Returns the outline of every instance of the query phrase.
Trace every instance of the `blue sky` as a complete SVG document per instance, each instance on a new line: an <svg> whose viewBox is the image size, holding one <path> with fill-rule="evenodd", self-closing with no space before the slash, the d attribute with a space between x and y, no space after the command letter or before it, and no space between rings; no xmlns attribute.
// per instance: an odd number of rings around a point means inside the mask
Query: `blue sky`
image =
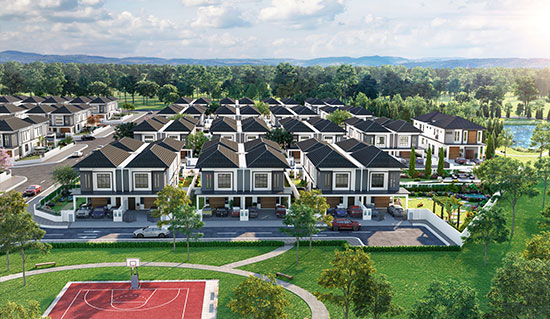
<svg viewBox="0 0 550 319"><path fill-rule="evenodd" d="M544 0L356 0L160 0L153 1L137 0L0 0L0 50L17 50L49 54L84 54L120 57L131 56L152 56L170 58L295 58L304 59L332 56L345 56L388 55L412 58L435 57L531 57L550 58L550 1Z"/></svg>

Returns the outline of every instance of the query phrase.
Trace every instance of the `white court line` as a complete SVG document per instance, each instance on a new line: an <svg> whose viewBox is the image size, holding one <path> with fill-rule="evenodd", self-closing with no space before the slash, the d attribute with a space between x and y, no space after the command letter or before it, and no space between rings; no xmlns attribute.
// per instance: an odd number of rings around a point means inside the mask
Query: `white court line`
<svg viewBox="0 0 550 319"><path fill-rule="evenodd" d="M91 291L92 290L87 290L86 294L84 296L84 300L86 304L90 307L100 311L118 312L137 311L146 311L163 307L171 303L178 298L182 289L185 289L188 293L189 289L190 288L174 288L170 290L178 290L178 292L175 297L168 301L162 304L145 309L138 309L140 308L146 305L147 304L143 304L143 305L139 307L126 309L122 309L114 307L112 307L116 309L106 309L99 307L93 305L88 302L87 297L89 291ZM102 291L111 290L111 291L114 289L92 289L95 291ZM163 290L169 290L171 289L167 288Z"/></svg>
<svg viewBox="0 0 550 319"><path fill-rule="evenodd" d="M66 314L69 310L79 295L81 291L80 289L72 301L65 311L60 319L63 319L64 318Z"/></svg>
<svg viewBox="0 0 550 319"><path fill-rule="evenodd" d="M145 301L142 305L134 308L126 308L131 310L138 309L146 305L150 299L155 293L157 290L158 289L154 289L152 293L150 295ZM114 290L111 290L111 307L115 309L122 310L127 310L125 309L121 309L113 305L113 298ZM179 291L178 294L179 296Z"/></svg>
<svg viewBox="0 0 550 319"><path fill-rule="evenodd" d="M185 314L187 302L189 293L189 289L186 290L186 295L185 299L184 306L182 314L182 317L181 318L183 319ZM206 288L206 284L205 282L205 286ZM205 292L206 294L206 291Z"/></svg>

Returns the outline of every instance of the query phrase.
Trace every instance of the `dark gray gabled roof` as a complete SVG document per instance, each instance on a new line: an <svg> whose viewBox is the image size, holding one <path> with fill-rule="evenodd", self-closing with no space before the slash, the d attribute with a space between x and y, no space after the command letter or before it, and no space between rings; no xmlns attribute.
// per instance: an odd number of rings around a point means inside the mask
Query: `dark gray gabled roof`
<svg viewBox="0 0 550 319"><path fill-rule="evenodd" d="M176 104L191 104L193 100L192 98L186 97L181 97L175 102L173 103Z"/></svg>
<svg viewBox="0 0 550 319"><path fill-rule="evenodd" d="M195 129L196 125L196 122L195 124L191 121L187 120L184 116L183 118L175 120L167 126L164 130L166 132L182 132L189 133Z"/></svg>
<svg viewBox="0 0 550 319"><path fill-rule="evenodd" d="M220 115L236 115L236 108L233 106L226 104L227 105L222 105L216 109L215 114Z"/></svg>
<svg viewBox="0 0 550 319"><path fill-rule="evenodd" d="M363 165L368 168L406 168L406 166L392 156L385 152L374 146L368 146L354 152L350 154L352 157Z"/></svg>
<svg viewBox="0 0 550 319"><path fill-rule="evenodd" d="M91 100L89 103L92 104L104 104L112 102L108 97L96 97L96 98Z"/></svg>
<svg viewBox="0 0 550 319"><path fill-rule="evenodd" d="M244 132L262 132L266 133L269 132L269 128L266 123L262 120L256 117L251 117L241 121L241 131Z"/></svg>
<svg viewBox="0 0 550 319"><path fill-rule="evenodd" d="M128 158L131 154L128 152L109 144L105 146L99 150L94 151L89 155L73 166L73 168L115 168L117 167Z"/></svg>
<svg viewBox="0 0 550 319"><path fill-rule="evenodd" d="M132 130L134 132L157 132L165 126L170 120L167 119L162 117L153 117L155 118L148 119L135 126Z"/></svg>
<svg viewBox="0 0 550 319"><path fill-rule="evenodd" d="M206 111L206 107L199 105L192 105L186 109L183 113L183 114L196 115L200 115L205 113Z"/></svg>
<svg viewBox="0 0 550 319"><path fill-rule="evenodd" d="M304 101L307 103L311 105L321 106L326 104L321 100L317 98L308 98Z"/></svg>
<svg viewBox="0 0 550 319"><path fill-rule="evenodd" d="M296 106L298 107L293 107L292 109L296 114L306 116L318 116L318 114L316 112L309 108L304 106Z"/></svg>
<svg viewBox="0 0 550 319"><path fill-rule="evenodd" d="M80 96L70 101L70 103L75 104L86 104L90 102L91 101L88 97L84 96Z"/></svg>
<svg viewBox="0 0 550 319"><path fill-rule="evenodd" d="M219 101L220 105L229 104L233 105L236 104L235 100L229 97L226 97Z"/></svg>
<svg viewBox="0 0 550 319"><path fill-rule="evenodd" d="M306 155L316 168L356 168L357 166L350 161L344 156L328 145L325 144L312 151L306 153Z"/></svg>
<svg viewBox="0 0 550 319"><path fill-rule="evenodd" d="M68 105L63 105L59 107L55 110L50 113L52 114L71 114L80 112L84 110L83 108L75 106L76 105L66 104Z"/></svg>
<svg viewBox="0 0 550 319"><path fill-rule="evenodd" d="M238 131L237 127L237 123L234 119L226 117L222 117L214 120L213 121L210 128L210 132L236 132Z"/></svg>
<svg viewBox="0 0 550 319"><path fill-rule="evenodd" d="M49 114L55 110L57 109L53 106L49 105L38 105L29 110L25 113L30 114Z"/></svg>
<svg viewBox="0 0 550 319"><path fill-rule="evenodd" d="M347 106L340 108L354 115L365 116L371 116L374 114L365 108L354 106Z"/></svg>
<svg viewBox="0 0 550 319"><path fill-rule="evenodd" d="M403 120L389 120L385 122L381 125L395 132L406 133L422 133L422 131L414 126L408 122Z"/></svg>
<svg viewBox="0 0 550 319"><path fill-rule="evenodd" d="M171 151L175 152L179 152L184 148L186 144L184 141L178 140L171 138L164 138L164 139L157 141L153 142L153 144L156 144L161 146Z"/></svg>
<svg viewBox="0 0 550 319"><path fill-rule="evenodd" d="M205 151L212 147L216 147L219 143L220 144L224 146L234 152L238 152L238 143L234 141L224 138L215 138L211 140L206 142L203 146L202 151Z"/></svg>
<svg viewBox="0 0 550 319"><path fill-rule="evenodd" d="M27 115L23 120L32 124L37 124L42 123L49 122L49 120L47 117L36 115Z"/></svg>
<svg viewBox="0 0 550 319"><path fill-rule="evenodd" d="M302 141L296 143L296 145L301 151L306 153L307 152L312 151L318 148L323 147L327 144L322 141L321 141L316 138L312 138Z"/></svg>
<svg viewBox="0 0 550 319"><path fill-rule="evenodd" d="M288 118L280 121L281 125L283 126L286 131L293 133L310 133L314 132L311 128L304 123L302 121L290 118Z"/></svg>
<svg viewBox="0 0 550 319"><path fill-rule="evenodd" d="M253 150L254 148L264 146L262 145L267 145L267 146L279 151L281 151L279 144L263 137L260 137L260 138L249 141L244 143L244 148L245 152L249 152Z"/></svg>
<svg viewBox="0 0 550 319"><path fill-rule="evenodd" d="M264 144L264 145L255 148L249 152L245 155L246 159L247 168L291 168L282 152L276 150Z"/></svg>
<svg viewBox="0 0 550 319"><path fill-rule="evenodd" d="M273 106L269 108L270 112L275 115L277 116L278 115L282 116L283 115L287 115L292 116L293 114L289 109L281 105L277 105L279 106Z"/></svg>
<svg viewBox="0 0 550 319"><path fill-rule="evenodd" d="M25 111L28 109L12 104L0 104L0 114L11 114Z"/></svg>
<svg viewBox="0 0 550 319"><path fill-rule="evenodd" d="M434 111L429 113L415 117L414 119L420 121L424 122L431 125L445 129L453 129L476 130L486 130L486 128L461 117L444 114L438 111Z"/></svg>
<svg viewBox="0 0 550 319"><path fill-rule="evenodd" d="M57 96L50 96L46 98L45 99L45 100L40 103L49 104L66 103L67 101L65 98Z"/></svg>
<svg viewBox="0 0 550 319"><path fill-rule="evenodd" d="M255 106L251 105L248 105L240 107L240 111L239 109L241 115L260 115L261 113Z"/></svg>
<svg viewBox="0 0 550 319"><path fill-rule="evenodd" d="M282 103L286 105L298 105L299 103L294 99L290 97L288 97L283 99L282 98L281 103Z"/></svg>
<svg viewBox="0 0 550 319"><path fill-rule="evenodd" d="M247 97L239 99L239 105L253 105L255 104L254 100L251 99Z"/></svg>
<svg viewBox="0 0 550 319"><path fill-rule="evenodd" d="M372 133L389 133L389 130L385 128L377 122L370 119L369 119L362 121L358 121L358 122L354 124L349 124L360 130L363 132Z"/></svg>
<svg viewBox="0 0 550 319"><path fill-rule="evenodd" d="M332 106L326 105L324 106L319 108L319 110L324 112L327 113L332 113L339 109L339 108Z"/></svg>
<svg viewBox="0 0 550 319"><path fill-rule="evenodd" d="M365 120L363 119L361 119L356 117L353 117L349 118L343 121L346 125L353 125L361 122Z"/></svg>
<svg viewBox="0 0 550 319"><path fill-rule="evenodd" d="M37 96L31 96L21 102L22 103L28 103L37 104L42 102L43 100L44 102L44 98Z"/></svg>
<svg viewBox="0 0 550 319"><path fill-rule="evenodd" d="M172 104L172 105L167 106L157 112L157 115L173 115L181 113L184 107L176 104Z"/></svg>
<svg viewBox="0 0 550 319"><path fill-rule="evenodd" d="M271 97L264 99L263 102L269 104L270 106L273 105L278 105L282 104L276 99L272 97Z"/></svg>
<svg viewBox="0 0 550 319"><path fill-rule="evenodd" d="M209 98L205 97L201 97L193 102L193 105L207 105L211 104L211 100Z"/></svg>
<svg viewBox="0 0 550 319"><path fill-rule="evenodd" d="M0 96L0 103L13 103L23 101L19 98L14 96L4 95L5 96Z"/></svg>
<svg viewBox="0 0 550 319"><path fill-rule="evenodd" d="M175 152L154 143L151 143L146 149L141 152L124 167L135 168L166 168L170 167L176 158L179 154L179 152Z"/></svg>
<svg viewBox="0 0 550 319"><path fill-rule="evenodd" d="M138 150L144 143L145 142L139 141L139 140L127 137L123 138L110 144L111 145L127 152L134 152Z"/></svg>
<svg viewBox="0 0 550 319"><path fill-rule="evenodd" d="M351 139L346 139L336 143L336 145L346 152L354 152L363 148L368 147L369 147L369 145L358 140L354 138L349 138Z"/></svg>
<svg viewBox="0 0 550 319"><path fill-rule="evenodd" d="M0 131L7 132L11 132L19 130L28 127L32 125L33 124L29 122L14 116L6 116L1 118L0 119Z"/></svg>
<svg viewBox="0 0 550 319"><path fill-rule="evenodd" d="M346 132L343 128L331 121L326 119L323 119L319 117L315 118L310 118L307 122L309 123L322 133L344 133Z"/></svg>
<svg viewBox="0 0 550 319"><path fill-rule="evenodd" d="M203 149L197 161L196 166L198 168L204 169L207 168L239 168L239 157L237 153L226 147L222 144L218 143L207 149Z"/></svg>
<svg viewBox="0 0 550 319"><path fill-rule="evenodd" d="M339 99L333 98L326 98L322 99L322 101L327 104L335 106L344 106L345 104L341 101Z"/></svg>

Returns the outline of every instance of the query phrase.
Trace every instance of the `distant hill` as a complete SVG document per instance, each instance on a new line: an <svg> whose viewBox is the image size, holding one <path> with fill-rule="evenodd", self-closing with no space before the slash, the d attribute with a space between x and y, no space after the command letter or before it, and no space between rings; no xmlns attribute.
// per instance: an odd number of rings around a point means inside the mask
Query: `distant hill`
<svg viewBox="0 0 550 319"><path fill-rule="evenodd" d="M47 62L76 63L119 64L162 64L177 65L186 64L212 66L251 65L276 65L282 62L287 62L295 65L306 66L311 66L315 65L326 66L345 64L361 66L402 65L408 67L454 68L459 67L482 68L493 67L516 68L541 68L550 67L550 59L538 58L525 59L521 58L486 58L480 59L458 58L433 58L409 59L401 57L387 56L340 57L328 57L302 60L298 59L271 58L261 59L193 59L182 58L169 59L150 57L131 57L119 58L84 55L47 55L16 51L2 51L0 55L0 63L11 61L17 61L23 63L29 63L37 61Z"/></svg>

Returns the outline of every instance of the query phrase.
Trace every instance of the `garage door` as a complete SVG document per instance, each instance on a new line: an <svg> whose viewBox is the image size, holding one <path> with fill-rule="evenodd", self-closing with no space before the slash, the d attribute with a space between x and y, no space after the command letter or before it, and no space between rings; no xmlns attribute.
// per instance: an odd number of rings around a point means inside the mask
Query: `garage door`
<svg viewBox="0 0 550 319"><path fill-rule="evenodd" d="M460 156L460 148L458 147L450 147L449 150L449 157L450 159L454 159Z"/></svg>
<svg viewBox="0 0 550 319"><path fill-rule="evenodd" d="M92 207L100 207L107 206L108 202L108 198L91 198L91 203Z"/></svg>
<svg viewBox="0 0 550 319"><path fill-rule="evenodd" d="M260 200L262 210L264 208L275 208L277 202L277 198L275 197L261 197Z"/></svg>
<svg viewBox="0 0 550 319"><path fill-rule="evenodd" d="M223 197L214 197L209 199L209 203L211 208L217 208L224 207L225 205L225 198Z"/></svg>
<svg viewBox="0 0 550 319"><path fill-rule="evenodd" d="M407 159L411 158L410 157L410 151L401 151L400 153L400 157Z"/></svg>
<svg viewBox="0 0 550 319"><path fill-rule="evenodd" d="M144 199L143 197L144 203L144 208L147 209L155 208L155 203L154 203L156 199L155 197L145 197Z"/></svg>
<svg viewBox="0 0 550 319"><path fill-rule="evenodd" d="M466 150L465 154L467 159L473 159L475 155L475 151L473 150Z"/></svg>
<svg viewBox="0 0 550 319"><path fill-rule="evenodd" d="M390 201L390 197L374 197L374 202L375 208L387 208L389 205Z"/></svg>
<svg viewBox="0 0 550 319"><path fill-rule="evenodd" d="M340 204L341 198L339 197L328 197L326 198L327 202L328 205L332 208L338 207L336 206Z"/></svg>

